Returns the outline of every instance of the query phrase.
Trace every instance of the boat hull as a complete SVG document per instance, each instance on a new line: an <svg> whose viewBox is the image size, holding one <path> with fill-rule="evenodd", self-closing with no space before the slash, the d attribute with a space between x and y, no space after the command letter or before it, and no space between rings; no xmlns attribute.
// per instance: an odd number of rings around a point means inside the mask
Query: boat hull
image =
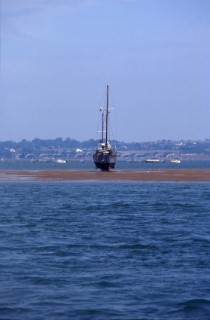
<svg viewBox="0 0 210 320"><path fill-rule="evenodd" d="M114 169L115 167L115 163L113 162L94 162L97 169L101 169L103 171L109 171L110 169Z"/></svg>
<svg viewBox="0 0 210 320"><path fill-rule="evenodd" d="M109 169L114 169L115 167L117 155L109 155L101 153L97 153L93 155L93 160L95 165L97 169L101 169L103 171L109 171Z"/></svg>

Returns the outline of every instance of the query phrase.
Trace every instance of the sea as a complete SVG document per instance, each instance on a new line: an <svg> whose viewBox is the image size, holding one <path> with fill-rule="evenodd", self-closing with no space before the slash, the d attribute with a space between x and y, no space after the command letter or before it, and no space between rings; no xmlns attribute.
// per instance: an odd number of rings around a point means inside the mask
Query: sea
<svg viewBox="0 0 210 320"><path fill-rule="evenodd" d="M117 181L113 182L103 181L34 181L14 177L8 180L0 178L0 320L22 319L33 320L65 320L69 319L100 320L113 319L118 320L185 320L210 320L210 184L197 182L137 182ZM59 169L51 164L23 164L17 163L0 163L0 170L21 169ZM180 164L187 168L208 168L209 162ZM118 168L136 168L137 164L121 164ZM90 164L74 164L76 168L89 168ZM71 163L60 167L71 169ZM158 164L160 170L164 165Z"/></svg>

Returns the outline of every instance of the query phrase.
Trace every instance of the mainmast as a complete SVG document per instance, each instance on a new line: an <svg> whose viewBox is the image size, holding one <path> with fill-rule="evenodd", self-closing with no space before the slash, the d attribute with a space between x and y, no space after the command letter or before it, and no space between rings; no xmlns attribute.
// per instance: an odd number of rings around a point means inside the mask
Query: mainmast
<svg viewBox="0 0 210 320"><path fill-rule="evenodd" d="M108 145L108 124L109 108L109 87L107 84L107 92L106 107L106 139L105 144L107 148Z"/></svg>

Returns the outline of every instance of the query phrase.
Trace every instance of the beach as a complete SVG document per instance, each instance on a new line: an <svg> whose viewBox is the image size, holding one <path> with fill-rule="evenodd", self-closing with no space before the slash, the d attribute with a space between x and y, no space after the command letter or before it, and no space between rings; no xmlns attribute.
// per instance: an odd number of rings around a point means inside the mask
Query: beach
<svg viewBox="0 0 210 320"><path fill-rule="evenodd" d="M0 180L8 181L13 180L35 180L58 181L124 181L137 181L142 182L146 181L163 182L182 182L186 181L193 182L210 182L210 170L198 169L194 170L178 169L166 169L162 170L115 170L106 172L102 171L92 170L39 170L35 171L31 170L0 170Z"/></svg>

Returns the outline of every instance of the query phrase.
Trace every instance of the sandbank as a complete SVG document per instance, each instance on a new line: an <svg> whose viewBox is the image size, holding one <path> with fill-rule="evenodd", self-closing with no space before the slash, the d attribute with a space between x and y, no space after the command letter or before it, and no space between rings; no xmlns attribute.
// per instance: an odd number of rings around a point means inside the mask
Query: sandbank
<svg viewBox="0 0 210 320"><path fill-rule="evenodd" d="M164 170L113 170L108 172L104 172L95 170L43 170L37 171L9 170L0 170L0 180L8 181L15 180L32 180L63 181L101 181L134 181L145 182L143 181L164 182L210 182L210 170L196 169L197 170L188 169L190 170L182 169L175 169L171 170L168 169Z"/></svg>

